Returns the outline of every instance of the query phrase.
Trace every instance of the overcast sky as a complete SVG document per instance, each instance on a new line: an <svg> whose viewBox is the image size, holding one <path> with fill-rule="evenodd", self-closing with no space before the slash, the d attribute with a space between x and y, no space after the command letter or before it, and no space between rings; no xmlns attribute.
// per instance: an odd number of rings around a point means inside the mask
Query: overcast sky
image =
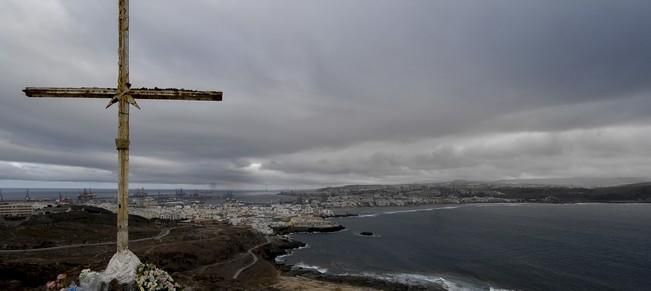
<svg viewBox="0 0 651 291"><path fill-rule="evenodd" d="M456 179L478 180L573 177L650 177L651 167L651 1L519 0L380 1L376 0L276 1L149 0L131 2L131 83L136 87L176 87L224 91L224 102L139 101L142 110L131 110L131 185L174 187L177 183L222 188L292 188L359 183L391 183L441 181ZM118 159L113 145L117 126L116 106L104 110L107 100L29 99L20 92L26 86L115 86L117 71L117 0L2 0L0 4L0 187L114 186Z"/></svg>

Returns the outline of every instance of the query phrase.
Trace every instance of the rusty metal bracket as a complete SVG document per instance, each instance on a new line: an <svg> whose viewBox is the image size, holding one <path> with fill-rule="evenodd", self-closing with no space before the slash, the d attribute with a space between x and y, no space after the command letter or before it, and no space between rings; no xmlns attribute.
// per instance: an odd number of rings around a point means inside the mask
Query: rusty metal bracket
<svg viewBox="0 0 651 291"><path fill-rule="evenodd" d="M116 145L116 149L119 150L128 150L129 148L129 143L130 143L128 139L122 139L116 138L115 141Z"/></svg>

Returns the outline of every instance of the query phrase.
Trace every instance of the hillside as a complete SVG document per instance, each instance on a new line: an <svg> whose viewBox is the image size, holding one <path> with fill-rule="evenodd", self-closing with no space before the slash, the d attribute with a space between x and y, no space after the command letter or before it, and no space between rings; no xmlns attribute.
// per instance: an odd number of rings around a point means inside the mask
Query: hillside
<svg viewBox="0 0 651 291"><path fill-rule="evenodd" d="M307 191L295 191L281 192L280 195L295 196L297 201L320 203L324 206L330 207L365 206L398 206L435 203L520 202L571 203L584 202L651 202L651 183L639 183L616 186L592 188L554 185L520 184L493 182L482 182L455 181L443 183L407 184L391 185L350 185L338 187L330 187Z"/></svg>

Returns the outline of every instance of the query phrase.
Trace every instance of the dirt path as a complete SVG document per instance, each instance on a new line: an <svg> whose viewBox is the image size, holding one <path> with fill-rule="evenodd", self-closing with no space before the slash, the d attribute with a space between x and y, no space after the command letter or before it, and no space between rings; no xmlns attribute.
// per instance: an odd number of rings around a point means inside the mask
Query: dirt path
<svg viewBox="0 0 651 291"><path fill-rule="evenodd" d="M241 273L254 265L258 262L258 258L253 252L253 250L268 244L271 242L268 237L265 237L266 242L264 243L259 244L253 247L247 251L253 258L253 261L245 266L237 270L235 274L233 275L233 279L237 279Z"/></svg>
<svg viewBox="0 0 651 291"><path fill-rule="evenodd" d="M59 246L44 248L26 249L14 250L0 250L0 254L24 253L31 252L35 252L56 250L72 248L94 246L113 245L117 243L114 241L112 242L106 242L83 244L73 244L69 245ZM158 235L146 238L137 239L135 240L131 240L128 242L139 242L151 240L159 240L169 235L171 230L176 228L164 228Z"/></svg>

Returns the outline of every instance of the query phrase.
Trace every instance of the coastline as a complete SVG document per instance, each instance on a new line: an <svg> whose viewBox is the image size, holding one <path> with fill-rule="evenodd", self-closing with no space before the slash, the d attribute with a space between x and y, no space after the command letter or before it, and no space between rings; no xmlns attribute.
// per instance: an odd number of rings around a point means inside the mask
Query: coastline
<svg viewBox="0 0 651 291"><path fill-rule="evenodd" d="M474 284L465 280L455 281L461 278L452 278L433 276L429 276L413 273L398 273L380 274L372 273L338 274L330 273L327 269L316 266L305 265L301 263L295 264L287 264L283 258L292 255L294 251L310 247L307 243L292 238L291 234L308 233L328 233L349 230L345 226L341 225L339 229L322 228L320 232L318 228L297 228L291 229L285 228L283 232L278 234L274 240L279 244L274 247L270 243L265 250L266 259L272 263L279 272L281 277L287 277L307 279L319 282L328 282L345 286L353 286L364 289L358 290L426 290L430 291L465 290L457 284ZM362 218L396 214L454 209L461 207L510 206L529 204L581 204L579 203L522 203L503 202L499 203L469 203L447 204L430 204L403 206L371 207L360 207L344 209L345 213L336 214L327 218L352 217L358 217ZM380 237L376 234L372 234L369 238ZM493 289L497 290L508 290L506 289Z"/></svg>
<svg viewBox="0 0 651 291"><path fill-rule="evenodd" d="M302 263L289 264L276 260L278 256L272 258L274 264L283 275L308 278L316 280L384 290L464 290L468 286L476 286L488 290L509 290L502 287L495 287L496 282L482 281L455 275L443 275L442 277L421 275L416 273L373 273L335 274L320 266L309 266ZM356 217L365 218L404 213L436 211L466 207L481 207L500 206L504 207L517 206L555 205L563 209L573 205L619 205L623 204L638 205L648 205L648 202L621 202L591 202L533 203L529 202L519 203L478 203L456 204L438 204L422 205L415 207L373 207L350 209L344 209L346 217ZM290 256L295 249L310 246L303 243L298 247L289 249L281 256ZM426 286L420 285L422 281ZM289 236L287 240L293 240Z"/></svg>
<svg viewBox="0 0 651 291"><path fill-rule="evenodd" d="M274 265L283 277L303 278L318 281L365 288L384 290L448 291L445 285L445 281L441 280L436 283L425 284L424 282L414 283L402 282L394 278L367 274L333 274L324 269L314 266L307 266L299 264L288 264L278 259L292 255L295 250L310 247L306 243L291 238L291 234L302 233L328 233L348 230L344 225L335 225L327 227L295 227L273 228L276 235L272 242L263 248L263 256ZM436 209L450 209L459 207L464 204L426 204L424 205L396 206L382 207L359 207L351 209L346 209L346 213L336 214L327 218L352 217L363 217L406 212L429 211ZM376 212L368 214L363 211L372 208ZM392 211L384 211L390 209ZM399 208L404 210L394 209Z"/></svg>
<svg viewBox="0 0 651 291"><path fill-rule="evenodd" d="M446 291L447 289L442 286L433 284L428 285L410 284L403 283L386 279L382 279L372 276L345 274L340 275L336 274L322 273L317 270L301 268L291 268L290 271L284 272L283 274L288 276L303 277L315 280L355 286L369 288L384 290L394 290L399 291L403 290L430 291Z"/></svg>
<svg viewBox="0 0 651 291"><path fill-rule="evenodd" d="M342 225L336 224L338 225L322 226L301 226L277 227L273 228L275 234L282 235L286 235L294 233L325 233L341 231L347 229Z"/></svg>
<svg viewBox="0 0 651 291"><path fill-rule="evenodd" d="M273 264L280 273L282 277L287 277L300 278L319 281L370 289L389 290L443 291L447 289L440 285L432 283L428 285L414 284L409 284L375 276L351 274L329 274L327 270L309 266L295 265L287 264L277 258L291 255L294 250L309 247L306 243L291 238L286 235L273 237L271 243L262 248L262 256Z"/></svg>

